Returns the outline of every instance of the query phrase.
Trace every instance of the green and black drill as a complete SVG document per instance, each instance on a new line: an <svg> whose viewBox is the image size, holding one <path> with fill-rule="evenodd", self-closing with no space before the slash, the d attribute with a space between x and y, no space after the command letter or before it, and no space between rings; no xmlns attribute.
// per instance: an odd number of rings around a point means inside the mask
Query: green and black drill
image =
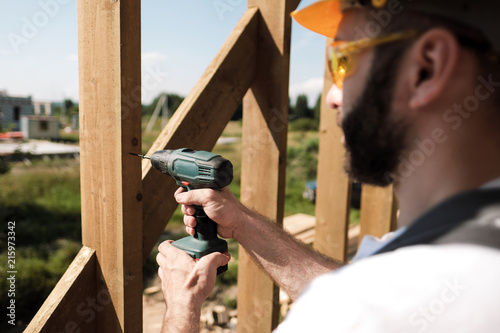
<svg viewBox="0 0 500 333"><path fill-rule="evenodd" d="M144 158L150 159L152 166L165 174L168 174L176 180L177 184L189 191L197 189L208 188L217 190L229 185L233 178L233 167L231 162L219 155L205 151L196 151L191 149L184 148L172 150L162 150L154 152L152 156L148 156L131 153L130 154ZM194 216L197 222L195 229L195 235L183 238L172 243L176 247L183 250L196 259L213 252L224 252L228 250L227 242L217 236L216 223L207 216L204 211L202 206L195 206L196 210ZM227 265L218 268L217 274L224 273L227 269Z"/></svg>

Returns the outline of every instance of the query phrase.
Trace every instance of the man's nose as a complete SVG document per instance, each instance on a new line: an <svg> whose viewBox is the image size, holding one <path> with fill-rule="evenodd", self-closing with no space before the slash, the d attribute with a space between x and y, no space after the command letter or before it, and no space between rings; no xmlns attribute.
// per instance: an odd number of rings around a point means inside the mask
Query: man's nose
<svg viewBox="0 0 500 333"><path fill-rule="evenodd" d="M328 93L326 99L327 105L333 109L337 110L342 109L342 101L343 99L342 90L338 88L335 84L333 84Z"/></svg>

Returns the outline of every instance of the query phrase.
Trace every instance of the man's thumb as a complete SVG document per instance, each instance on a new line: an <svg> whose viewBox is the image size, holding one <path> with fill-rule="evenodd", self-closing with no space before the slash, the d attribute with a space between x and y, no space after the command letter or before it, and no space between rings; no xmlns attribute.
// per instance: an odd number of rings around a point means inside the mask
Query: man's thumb
<svg viewBox="0 0 500 333"><path fill-rule="evenodd" d="M219 252L214 252L205 256L200 259L199 263L204 264L210 267L211 268L216 269L219 267L226 265L230 261L231 257L230 253L228 252L221 253Z"/></svg>

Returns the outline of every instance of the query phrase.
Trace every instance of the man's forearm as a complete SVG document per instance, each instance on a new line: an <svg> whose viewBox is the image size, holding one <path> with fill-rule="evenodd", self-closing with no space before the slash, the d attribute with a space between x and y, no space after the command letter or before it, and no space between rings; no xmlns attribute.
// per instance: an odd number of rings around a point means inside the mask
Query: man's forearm
<svg viewBox="0 0 500 333"><path fill-rule="evenodd" d="M172 314L167 310L163 320L162 328L161 333L200 333L200 321L201 311L177 311L177 314Z"/></svg>
<svg viewBox="0 0 500 333"><path fill-rule="evenodd" d="M296 299L304 288L316 277L340 267L342 264L315 251L299 241L285 231L280 227L255 212L248 211L243 218L245 219L244 227L235 235L235 239L241 244L250 255L274 280L281 288L285 290L292 299Z"/></svg>

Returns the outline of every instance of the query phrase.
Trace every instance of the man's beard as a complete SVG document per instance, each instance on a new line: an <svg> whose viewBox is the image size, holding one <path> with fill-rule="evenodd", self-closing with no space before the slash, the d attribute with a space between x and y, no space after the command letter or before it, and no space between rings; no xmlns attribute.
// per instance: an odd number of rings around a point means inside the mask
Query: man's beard
<svg viewBox="0 0 500 333"><path fill-rule="evenodd" d="M345 168L350 177L361 182L381 186L386 186L392 183L394 179L389 175L397 168L400 156L406 146L407 131L409 127L407 122L402 119L396 119L391 109L395 84L395 79L401 53L388 58L387 53L376 52L374 59L382 58L382 61L374 62L366 85L361 97L354 106L344 117L342 124L347 152L346 155Z"/></svg>

